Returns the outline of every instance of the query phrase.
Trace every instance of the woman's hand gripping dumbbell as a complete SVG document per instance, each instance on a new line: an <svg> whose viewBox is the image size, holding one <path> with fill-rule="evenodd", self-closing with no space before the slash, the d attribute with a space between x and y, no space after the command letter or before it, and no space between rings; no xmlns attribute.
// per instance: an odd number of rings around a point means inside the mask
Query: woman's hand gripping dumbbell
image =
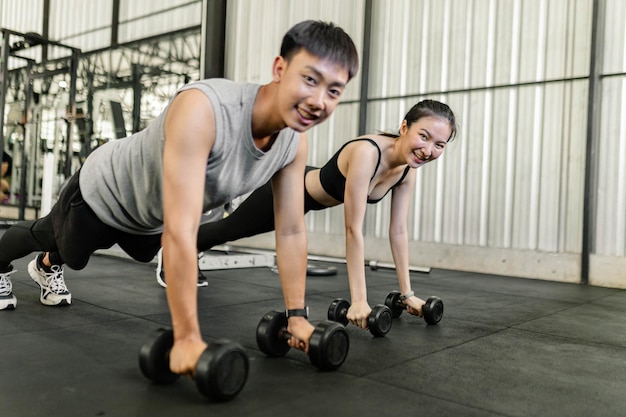
<svg viewBox="0 0 626 417"><path fill-rule="evenodd" d="M406 304L404 301L415 295L412 291L403 295L398 291L393 291L388 294L385 301L385 305L391 309L392 317L395 318L399 317L403 312L409 308L411 313L418 315L418 310ZM423 317L426 323L433 325L438 324L443 316L444 307L443 302L439 297L430 296L421 308Z"/></svg>
<svg viewBox="0 0 626 417"><path fill-rule="evenodd" d="M367 319L367 328L371 334L377 337L385 336L390 331L392 323L392 311L386 306L379 304L372 309ZM338 322L345 326L348 324L349 320L347 316L351 305L347 300L339 298L333 301L330 306L328 312L328 319L334 321Z"/></svg>
<svg viewBox="0 0 626 417"><path fill-rule="evenodd" d="M317 324L309 341L308 354L310 361L314 366L323 371L332 371L338 369L345 360L349 349L349 339L345 328L338 323L327 321ZM287 311L270 311L262 317L257 327L256 336L257 344L262 352L271 357L284 357L291 348L287 341L291 338L291 334L287 331L288 321ZM304 317L308 318L308 311Z"/></svg>

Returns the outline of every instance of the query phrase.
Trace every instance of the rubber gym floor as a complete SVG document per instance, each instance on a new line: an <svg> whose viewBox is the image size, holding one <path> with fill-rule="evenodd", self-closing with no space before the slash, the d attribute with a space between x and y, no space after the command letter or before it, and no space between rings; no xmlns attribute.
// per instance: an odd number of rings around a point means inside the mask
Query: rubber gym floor
<svg viewBox="0 0 626 417"><path fill-rule="evenodd" d="M230 402L212 403L197 391L193 380L182 378L172 385L158 386L144 378L138 367L138 349L157 329L170 324L164 290L155 281L154 264L143 264L115 257L96 255L84 271L66 270L66 281L74 297L71 307L47 307L40 304L38 288L25 272L31 256L14 262L13 288L18 300L17 310L0 312L0 416L64 416L316 416L626 416L626 291L570 284L442 270L412 274L413 287L420 296L438 295L445 303L444 317L438 326L427 326L422 319L405 314L395 320L388 336L374 339L369 332L348 325L350 348L348 358L336 372L322 372L313 367L304 353L292 350L283 358L268 358L256 347L255 332L260 318L271 309L282 309L283 301L278 276L268 268L238 269L206 272L210 286L198 289L200 321L206 340L225 338L242 343L250 359L250 375L241 393ZM307 299L314 324L326 319L327 308L335 297L349 297L345 266L339 264L337 276L308 278ZM398 287L393 271L367 271L370 304L382 303L388 292Z"/></svg>

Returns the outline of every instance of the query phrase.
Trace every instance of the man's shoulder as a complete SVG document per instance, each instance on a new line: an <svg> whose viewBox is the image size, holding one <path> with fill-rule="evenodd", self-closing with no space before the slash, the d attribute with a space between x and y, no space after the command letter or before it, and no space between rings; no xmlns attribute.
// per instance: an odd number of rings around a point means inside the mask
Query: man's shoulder
<svg viewBox="0 0 626 417"><path fill-rule="evenodd" d="M211 101L214 109L218 110L220 108L228 112L237 111L250 106L254 103L258 90L260 86L252 83L243 83L221 78L212 78L191 83L181 88L184 90L193 89L197 89L203 92Z"/></svg>
<svg viewBox="0 0 626 417"><path fill-rule="evenodd" d="M237 82L223 78L213 78L209 79L206 79L193 82L183 87L184 89L193 88L197 88L203 90L207 89L216 93L221 97L241 97L247 95L249 95L257 90L260 86L256 84L244 82Z"/></svg>

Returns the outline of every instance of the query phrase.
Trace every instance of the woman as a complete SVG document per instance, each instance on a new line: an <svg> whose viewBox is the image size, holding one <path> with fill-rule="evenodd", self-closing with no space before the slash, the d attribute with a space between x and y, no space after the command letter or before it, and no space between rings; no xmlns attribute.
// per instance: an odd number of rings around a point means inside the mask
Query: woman
<svg viewBox="0 0 626 417"><path fill-rule="evenodd" d="M441 156L447 143L454 139L456 132L455 116L447 105L433 100L424 100L411 108L402 122L398 134L383 133L366 135L349 141L321 168L307 167L305 174L305 213L311 210L320 210L344 203L346 245L346 260L351 297L351 305L347 314L348 321L366 330L371 309L367 301L364 261L364 242L362 230L367 204L378 203L391 189L392 198L389 235L391 248L403 301L409 313L422 317L422 307L425 301L415 296L411 290L409 266L407 220L410 202L415 183L415 170ZM198 250L203 251L226 242L274 230L274 216L271 183L253 192L232 214L222 220L200 225L198 237Z"/></svg>

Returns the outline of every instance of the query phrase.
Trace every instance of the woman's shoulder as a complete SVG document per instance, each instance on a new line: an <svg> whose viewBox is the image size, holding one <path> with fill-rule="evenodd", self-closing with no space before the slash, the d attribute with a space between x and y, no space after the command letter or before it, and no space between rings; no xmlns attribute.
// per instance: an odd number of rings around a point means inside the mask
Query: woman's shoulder
<svg viewBox="0 0 626 417"><path fill-rule="evenodd" d="M370 150L376 153L382 152L389 147L394 145L395 138L379 134L366 134L353 139L352 139L344 144L343 148L349 147L353 149L357 148L366 152Z"/></svg>

